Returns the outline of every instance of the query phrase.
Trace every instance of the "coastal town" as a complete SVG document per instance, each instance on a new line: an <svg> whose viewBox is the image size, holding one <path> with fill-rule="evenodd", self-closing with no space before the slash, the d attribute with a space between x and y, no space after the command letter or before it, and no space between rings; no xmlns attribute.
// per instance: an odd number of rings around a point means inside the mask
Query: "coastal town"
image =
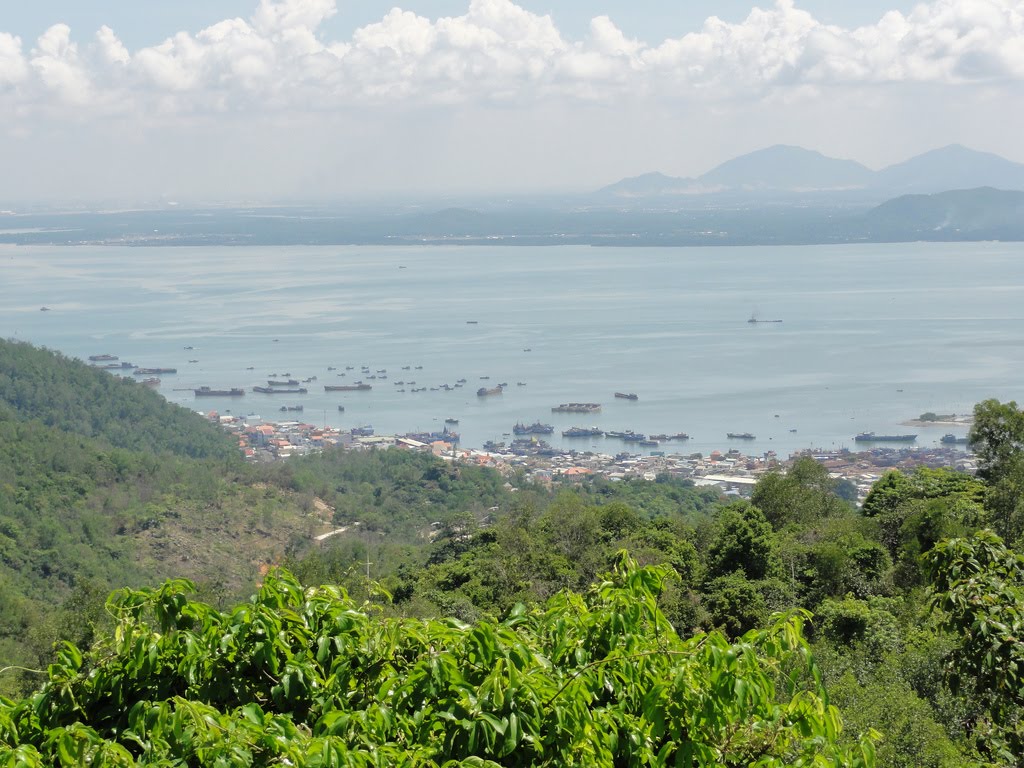
<svg viewBox="0 0 1024 768"><path fill-rule="evenodd" d="M760 477L770 471L783 471L799 456L811 456L827 468L832 478L846 480L856 486L858 501L862 501L873 484L889 469L911 470L919 466L947 467L971 473L977 469L975 455L953 442L931 447L873 447L864 451L809 449L782 458L773 451L749 455L737 449L699 453L656 451L649 454L619 453L556 449L534 435L520 437L508 445L489 443L480 449L460 447L457 434L446 429L428 434L379 435L369 426L342 429L296 421L268 421L256 416L241 416L212 412L204 415L234 436L243 455L252 462L270 462L313 453L338 445L347 450L397 449L431 453L446 461L492 467L506 477L521 472L529 480L546 484L579 482L600 475L612 482L638 478L651 481L664 476L692 481L696 486L716 486L726 495L748 496Z"/></svg>

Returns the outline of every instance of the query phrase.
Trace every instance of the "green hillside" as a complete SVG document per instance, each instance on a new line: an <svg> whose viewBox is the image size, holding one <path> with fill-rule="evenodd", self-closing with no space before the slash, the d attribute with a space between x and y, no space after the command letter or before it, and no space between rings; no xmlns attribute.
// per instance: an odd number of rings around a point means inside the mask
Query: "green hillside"
<svg viewBox="0 0 1024 768"><path fill-rule="evenodd" d="M208 459L237 460L237 454L230 440L214 425L209 424L186 409L173 405L147 387L127 378L113 376L108 372L24 343L0 340L0 412L6 411L16 420L31 420L62 431L95 439L112 447Z"/></svg>
<svg viewBox="0 0 1024 768"><path fill-rule="evenodd" d="M232 599L248 593L266 564L280 559L291 541L307 541L323 528L320 520L304 511L296 495L285 489L261 487L237 458L237 450L219 429L195 414L166 402L147 388L28 345L0 341L0 663L35 667L47 660L52 639L61 636L91 637L92 624L104 618L98 607L110 589L154 583L173 576L192 577L217 599ZM0 677L0 691L18 690L29 678L8 675Z"/></svg>
<svg viewBox="0 0 1024 768"><path fill-rule="evenodd" d="M858 509L824 467L807 457L758 481L750 500L733 500L669 477L613 483L597 477L572 486L535 486L524 477L397 450L362 452L335 450L270 465L245 465L215 426L134 384L26 345L6 344L0 427L0 692L15 698L0 702L0 765L646 765L1013 766L1024 760L1024 559L1014 553L1024 544L1024 413L1013 403L981 402L971 436L980 465L977 477L939 468L885 474ZM265 575L282 562L293 574ZM261 584L256 597L225 610Z"/></svg>

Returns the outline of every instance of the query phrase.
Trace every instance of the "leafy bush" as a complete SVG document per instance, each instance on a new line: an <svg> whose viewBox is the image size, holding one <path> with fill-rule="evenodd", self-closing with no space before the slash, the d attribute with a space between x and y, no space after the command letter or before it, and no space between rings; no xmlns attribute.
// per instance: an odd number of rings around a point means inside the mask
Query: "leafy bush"
<svg viewBox="0 0 1024 768"><path fill-rule="evenodd" d="M254 599L225 614L188 598L190 584L174 580L157 589L114 593L107 607L118 619L113 635L86 654L66 643L41 689L22 701L0 701L0 764L16 765L421 766L806 765L873 766L873 733L841 747L838 711L829 704L801 630L802 614L790 615L731 644L718 632L683 639L674 632L656 605L667 569L638 567L624 558L614 572L583 595L564 591L535 609L516 608L502 621L457 622L384 619L331 586L305 590L285 571L270 576Z"/></svg>

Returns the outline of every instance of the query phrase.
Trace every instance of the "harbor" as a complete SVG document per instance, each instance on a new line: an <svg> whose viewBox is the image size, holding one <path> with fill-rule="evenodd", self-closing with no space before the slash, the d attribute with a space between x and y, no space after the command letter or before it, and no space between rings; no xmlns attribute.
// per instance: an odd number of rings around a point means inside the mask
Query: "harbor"
<svg viewBox="0 0 1024 768"><path fill-rule="evenodd" d="M962 440L968 429L961 424L903 425L920 413L962 414L987 397L1019 401L1024 359L985 352L1024 339L1024 291L992 289L1006 262L1017 263L1020 247L1006 244L902 245L793 248L707 249L536 248L507 249L252 247L175 249L172 261L161 248L20 248L9 251L13 294L22 299L0 311L10 333L83 360L104 354L119 359L89 361L127 378L146 379L163 397L184 407L240 414L303 405L303 420L336 429L372 424L383 434L440 432L446 418L458 419L462 446L511 442L512 425L541 423L554 428L542 437L552 448L613 454L625 448L640 454L728 451L785 456L812 447L854 450L875 445L854 440L860 434L917 436L907 447L930 448L948 434ZM783 323L748 323L751 305ZM245 396L195 395L204 386L217 393L243 389ZM137 369L174 369L176 373L133 376ZM751 276L767 258L773 269L756 281ZM486 274L472 268L482 258L493 264ZM962 271L964 247L976 269ZM644 435L628 442L607 433ZM684 448L666 437L687 434ZM478 389L502 391L477 397ZM722 269L734 277L723 285Z"/></svg>

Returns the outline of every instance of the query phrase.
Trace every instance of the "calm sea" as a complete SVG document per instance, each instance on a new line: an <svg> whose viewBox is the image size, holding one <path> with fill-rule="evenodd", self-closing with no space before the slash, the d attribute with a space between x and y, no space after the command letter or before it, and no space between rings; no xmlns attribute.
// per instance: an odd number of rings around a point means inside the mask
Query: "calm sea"
<svg viewBox="0 0 1024 768"><path fill-rule="evenodd" d="M903 428L900 423L925 411L965 413L981 398L1024 399L1024 243L919 244L667 249L564 247L240 247L234 248L0 247L0 333L78 357L108 353L147 367L177 367L177 375L162 376L161 394L186 407L281 418L280 405L304 405L303 420L340 426L372 425L380 432L442 429L444 418L458 418L464 446L502 438L516 422L547 421L556 427L551 443L616 452L624 444L610 439L563 440L559 432L573 425L658 433L688 432L687 452L739 447L752 452L852 446L856 432L918 432L918 445L933 445L948 428ZM298 379L316 376L306 396L254 395L250 387L287 374ZM355 381L363 365L388 372L369 392L325 393L322 385ZM592 416L550 413L553 405L569 402L600 402L604 410ZM193 387L246 387L244 399L194 398ZM509 385L501 396L477 398L476 389L505 382ZM726 432L751 432L755 442L729 441ZM463 389L430 390L465 378ZM638 401L615 399L615 391L637 393ZM782 323L747 323L750 316Z"/></svg>

